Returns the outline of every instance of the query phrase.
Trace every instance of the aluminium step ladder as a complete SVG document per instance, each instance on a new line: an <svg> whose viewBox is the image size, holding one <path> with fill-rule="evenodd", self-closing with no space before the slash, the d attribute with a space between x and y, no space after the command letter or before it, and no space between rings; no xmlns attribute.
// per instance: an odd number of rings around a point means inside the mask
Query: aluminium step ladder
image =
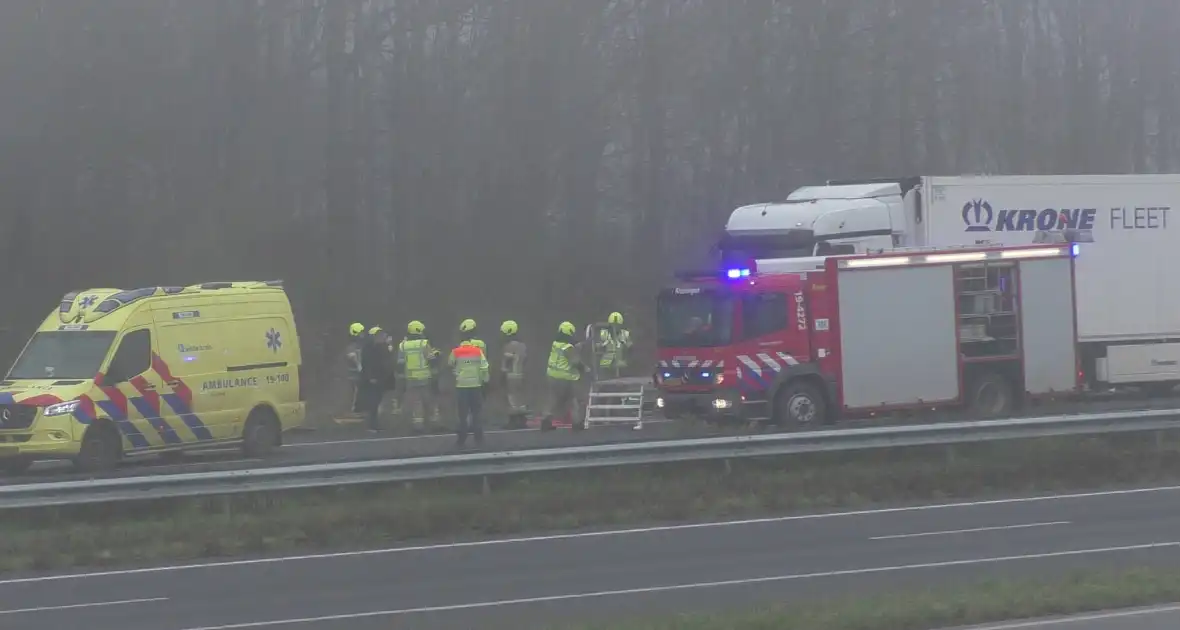
<svg viewBox="0 0 1180 630"><path fill-rule="evenodd" d="M596 381L592 383L589 394L582 428L586 429L597 425L630 424L634 430L642 429L646 403L650 393L651 381L650 377L625 377Z"/></svg>

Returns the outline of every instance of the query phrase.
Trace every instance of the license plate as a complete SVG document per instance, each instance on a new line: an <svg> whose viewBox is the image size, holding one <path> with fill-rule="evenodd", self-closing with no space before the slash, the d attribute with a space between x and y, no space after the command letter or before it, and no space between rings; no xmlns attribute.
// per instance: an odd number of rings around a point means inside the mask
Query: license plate
<svg viewBox="0 0 1180 630"><path fill-rule="evenodd" d="M683 384L684 382L683 378L677 377L675 378L669 378L664 380L664 384L670 386L678 386Z"/></svg>
<svg viewBox="0 0 1180 630"><path fill-rule="evenodd" d="M9 456L14 456L19 455L21 449L17 446L8 446L0 445L0 457Z"/></svg>

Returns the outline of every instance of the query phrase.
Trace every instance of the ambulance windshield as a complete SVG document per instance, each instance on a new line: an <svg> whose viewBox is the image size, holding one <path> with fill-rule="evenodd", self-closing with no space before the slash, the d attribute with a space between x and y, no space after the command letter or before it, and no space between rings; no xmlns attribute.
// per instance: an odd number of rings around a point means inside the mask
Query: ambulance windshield
<svg viewBox="0 0 1180 630"><path fill-rule="evenodd" d="M690 293L679 290L665 291L658 297L657 314L658 330L658 346L671 348L714 347L730 343L732 336L734 300L731 296L717 292L692 289Z"/></svg>
<svg viewBox="0 0 1180 630"><path fill-rule="evenodd" d="M93 379L97 374L116 335L115 331L47 331L36 333L6 377L10 380L28 379L81 380Z"/></svg>

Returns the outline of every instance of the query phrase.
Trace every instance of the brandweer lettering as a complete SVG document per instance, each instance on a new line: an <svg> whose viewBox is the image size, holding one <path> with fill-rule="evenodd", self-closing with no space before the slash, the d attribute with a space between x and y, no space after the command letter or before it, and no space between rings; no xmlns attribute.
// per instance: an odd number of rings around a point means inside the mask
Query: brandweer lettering
<svg viewBox="0 0 1180 630"><path fill-rule="evenodd" d="M221 379L202 382L202 391L219 390L243 387L258 387L258 377L251 377L247 378Z"/></svg>
<svg viewBox="0 0 1180 630"><path fill-rule="evenodd" d="M1168 213L1171 207L1136 207L1132 208L1122 207L1115 207L1110 209L1110 229L1120 229L1124 230L1137 229L1167 229Z"/></svg>

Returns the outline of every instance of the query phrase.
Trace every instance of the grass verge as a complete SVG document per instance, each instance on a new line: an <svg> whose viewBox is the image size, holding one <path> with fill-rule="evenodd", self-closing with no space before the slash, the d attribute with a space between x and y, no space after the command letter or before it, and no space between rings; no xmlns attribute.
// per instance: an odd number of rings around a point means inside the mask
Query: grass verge
<svg viewBox="0 0 1180 630"><path fill-rule="evenodd" d="M565 630L927 630L1144 606L1180 601L1180 571L1136 569L1128 571L1091 571L1074 573L1065 579L1034 581L990 581L963 588L901 593L881 597L825 601L789 607L774 607L717 615L683 615L658 619L569 627ZM1122 624L1112 618L1108 626L1115 629Z"/></svg>
<svg viewBox="0 0 1180 630"><path fill-rule="evenodd" d="M493 477L489 492L478 479L457 479L401 484L39 509L6 512L0 524L0 571L119 565L283 552L383 546L424 538L444 539L658 522L734 518L862 507L884 503L944 501L1001 494L1090 489L1129 484L1167 483L1180 480L1180 448L1175 436L1122 435L1103 438L1055 438L959 447L926 447L732 461L729 471L721 461Z"/></svg>

